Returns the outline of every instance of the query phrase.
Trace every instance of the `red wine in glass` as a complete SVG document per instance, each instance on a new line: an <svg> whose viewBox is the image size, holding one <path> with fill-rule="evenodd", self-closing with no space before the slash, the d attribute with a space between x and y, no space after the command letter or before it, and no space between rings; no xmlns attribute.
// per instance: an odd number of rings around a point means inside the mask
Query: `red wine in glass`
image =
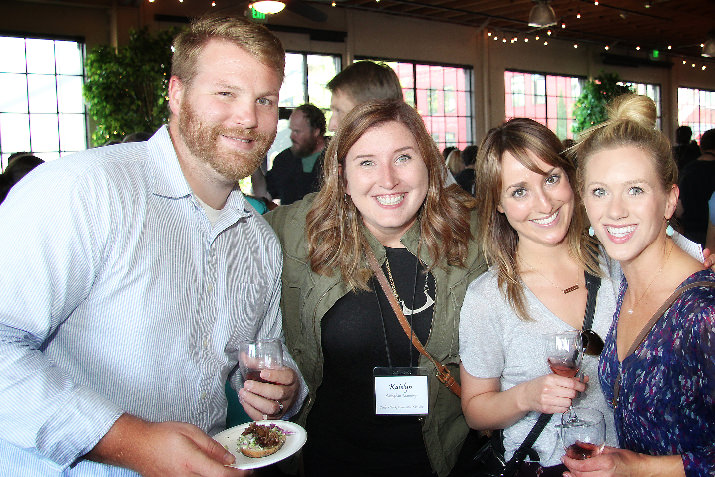
<svg viewBox="0 0 715 477"><path fill-rule="evenodd" d="M263 383L267 383L268 381L260 377L261 370L259 369L247 369L245 373L245 380L252 380Z"/></svg>
<svg viewBox="0 0 715 477"><path fill-rule="evenodd" d="M573 459L580 460L584 460L591 457L595 455L600 451L600 447L593 444L585 443L577 441L566 448L566 456Z"/></svg>
<svg viewBox="0 0 715 477"><path fill-rule="evenodd" d="M550 357L548 361L549 366L552 372L560 376L571 378L575 377L579 370L579 366L571 360L566 360L558 358Z"/></svg>

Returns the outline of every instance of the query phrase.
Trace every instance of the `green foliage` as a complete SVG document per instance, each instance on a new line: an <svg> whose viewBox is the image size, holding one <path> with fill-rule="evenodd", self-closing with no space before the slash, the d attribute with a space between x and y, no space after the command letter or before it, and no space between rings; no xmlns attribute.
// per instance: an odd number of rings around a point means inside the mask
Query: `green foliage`
<svg viewBox="0 0 715 477"><path fill-rule="evenodd" d="M152 34L145 28L138 31L131 31L128 44L117 49L107 46L99 46L94 48L87 54L85 63L86 77L83 94L88 106L89 113L96 123L96 128L92 135L92 146L98 146L113 141L121 141L125 135L140 131L153 132L168 120L168 100L167 93L171 67L171 43L178 30L172 29Z"/></svg>
<svg viewBox="0 0 715 477"><path fill-rule="evenodd" d="M572 128L573 132L579 133L597 124L599 124L607 119L606 105L614 98L619 95L632 92L629 87L617 84L620 80L618 74L614 73L606 73L602 71L600 75L586 83L581 94L575 103L574 112L574 124Z"/></svg>

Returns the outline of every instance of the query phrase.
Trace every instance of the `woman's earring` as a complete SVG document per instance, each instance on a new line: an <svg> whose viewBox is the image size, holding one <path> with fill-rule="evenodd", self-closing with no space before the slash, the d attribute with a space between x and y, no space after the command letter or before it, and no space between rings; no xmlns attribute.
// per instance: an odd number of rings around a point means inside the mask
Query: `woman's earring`
<svg viewBox="0 0 715 477"><path fill-rule="evenodd" d="M668 237L672 237L674 233L675 232L673 227L669 224L668 223L666 230L666 234Z"/></svg>
<svg viewBox="0 0 715 477"><path fill-rule="evenodd" d="M595 232L592 226L590 226L588 230L588 232L589 236L593 237L595 234Z"/></svg>

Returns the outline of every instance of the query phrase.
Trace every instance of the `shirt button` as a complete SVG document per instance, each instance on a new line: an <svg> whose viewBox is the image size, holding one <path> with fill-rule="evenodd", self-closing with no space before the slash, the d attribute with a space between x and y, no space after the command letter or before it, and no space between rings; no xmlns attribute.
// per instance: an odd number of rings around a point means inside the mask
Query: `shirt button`
<svg viewBox="0 0 715 477"><path fill-rule="evenodd" d="M209 342L208 338L205 338L203 341L203 345L204 349L208 349L209 347Z"/></svg>
<svg viewBox="0 0 715 477"><path fill-rule="evenodd" d="M214 288L213 284L208 284L207 289L208 293L212 293L213 292L213 288Z"/></svg>
<svg viewBox="0 0 715 477"><path fill-rule="evenodd" d="M202 400L205 400L207 395L206 392L202 392L200 396L201 401Z"/></svg>

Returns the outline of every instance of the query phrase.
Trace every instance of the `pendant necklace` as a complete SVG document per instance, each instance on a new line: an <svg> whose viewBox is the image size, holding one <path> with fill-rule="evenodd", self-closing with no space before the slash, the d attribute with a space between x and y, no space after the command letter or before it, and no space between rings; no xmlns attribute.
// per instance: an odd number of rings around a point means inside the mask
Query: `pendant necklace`
<svg viewBox="0 0 715 477"><path fill-rule="evenodd" d="M418 309L413 310L407 307L404 301L401 300L397 292L394 280L391 271L389 261L386 256L385 263L389 281L394 295L397 300L400 304L403 312L406 316L419 313L431 307L434 303L434 299L428 294L428 274L425 278L424 293L426 297L426 301L424 305ZM413 307L414 305L414 297L413 299Z"/></svg>
<svg viewBox="0 0 715 477"><path fill-rule="evenodd" d="M639 302L643 299L649 290L651 286L662 272L669 259L669 258L674 246L674 243L669 250L664 261L663 262L657 272L652 279L641 296L634 301L631 307L627 309L627 314L634 314L634 309Z"/></svg>
<svg viewBox="0 0 715 477"><path fill-rule="evenodd" d="M580 285L577 283L573 285L566 288L563 288L555 283L547 277L536 268L531 265L522 258L520 258L522 262L528 266L528 270L534 271L540 275L550 283L551 285L560 290L565 294L572 292L580 288Z"/></svg>

